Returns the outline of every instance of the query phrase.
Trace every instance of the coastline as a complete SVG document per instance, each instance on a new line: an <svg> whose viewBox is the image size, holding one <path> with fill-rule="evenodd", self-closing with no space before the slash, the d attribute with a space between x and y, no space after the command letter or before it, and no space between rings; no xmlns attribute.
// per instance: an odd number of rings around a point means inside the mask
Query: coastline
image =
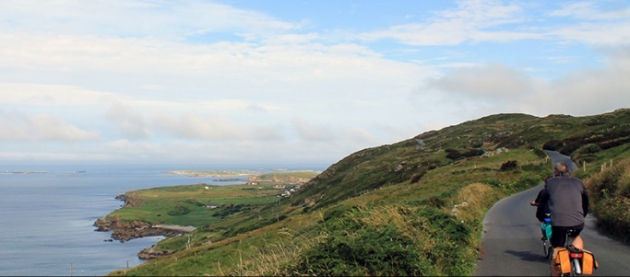
<svg viewBox="0 0 630 277"><path fill-rule="evenodd" d="M109 242L118 241L122 243L139 238L159 236L164 237L171 237L184 235L195 231L197 227L189 226L174 225L172 220L165 220L162 214L173 216L186 215L192 210L203 211L204 216L209 216L216 212L211 210L226 202L224 197L218 203L211 200L217 198L212 196L225 194L225 190L229 191L230 198L237 204L244 200L240 197L251 198L275 198L288 195L310 179L302 174L295 176L285 174L270 174L270 176L252 176L250 172L241 171L241 176L249 176L246 183L222 186L201 184L174 186L165 189L157 188L130 191L113 197L117 200L125 202L119 208L92 222L96 232L111 232L110 239L104 240ZM137 254L138 258L145 260L173 254L179 250L168 250L156 249L156 244L140 250ZM148 207L164 206L164 203L155 204L161 201L160 197L166 197L164 201L168 201L169 205L174 205L168 210L142 210ZM191 171L171 171L167 174L190 176ZM227 176L235 176L235 171L220 171ZM139 208L138 212L133 209L120 212L123 208ZM218 171L205 171L206 174L214 174ZM222 180L212 180L217 183ZM287 185L273 185L280 183ZM176 221L179 223L187 221ZM265 196L260 196L261 192ZM220 208L219 212L224 212Z"/></svg>
<svg viewBox="0 0 630 277"><path fill-rule="evenodd" d="M110 217L107 215L93 222L93 226L98 227L93 231L100 232L112 232L110 242L116 240L122 243L133 239L154 236L158 236L171 237L180 235L194 231L196 228L192 226L166 225L137 220L125 221L119 216ZM154 249L154 245L139 251L137 255L140 259L147 260L172 254L177 251L162 251ZM133 206L137 205L136 201L128 193L115 196L116 199L126 202L122 207Z"/></svg>
<svg viewBox="0 0 630 277"><path fill-rule="evenodd" d="M177 170L173 171L169 171L165 174L180 175L185 175L189 177L217 177L236 176L240 177L247 176L258 176L262 174L261 172L247 171L217 171L211 170L207 171L189 170Z"/></svg>

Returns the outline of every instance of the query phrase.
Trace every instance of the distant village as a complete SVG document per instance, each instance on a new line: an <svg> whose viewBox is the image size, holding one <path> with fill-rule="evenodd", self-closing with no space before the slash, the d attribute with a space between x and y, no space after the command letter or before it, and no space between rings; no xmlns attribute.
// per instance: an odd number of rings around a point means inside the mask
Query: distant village
<svg viewBox="0 0 630 277"><path fill-rule="evenodd" d="M288 185L282 185L278 184L273 186L274 189L283 189L285 190L281 193L275 195L278 197L289 197L299 191L301 186L305 183L303 182L292 182L287 184L290 184ZM256 186L260 184L260 182L248 182L245 184L249 185Z"/></svg>

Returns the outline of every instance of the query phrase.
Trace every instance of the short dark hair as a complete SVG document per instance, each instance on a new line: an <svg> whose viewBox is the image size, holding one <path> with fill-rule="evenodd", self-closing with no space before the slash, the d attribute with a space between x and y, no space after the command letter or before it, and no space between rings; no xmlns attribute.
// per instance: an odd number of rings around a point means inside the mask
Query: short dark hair
<svg viewBox="0 0 630 277"><path fill-rule="evenodd" d="M561 162L559 162L555 164L554 169L554 176L568 176L570 172L568 167L565 163Z"/></svg>

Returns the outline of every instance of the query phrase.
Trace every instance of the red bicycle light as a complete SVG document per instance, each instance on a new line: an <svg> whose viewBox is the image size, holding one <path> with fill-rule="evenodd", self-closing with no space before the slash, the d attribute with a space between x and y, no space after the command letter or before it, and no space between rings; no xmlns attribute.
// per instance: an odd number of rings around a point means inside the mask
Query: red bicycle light
<svg viewBox="0 0 630 277"><path fill-rule="evenodd" d="M573 258L581 259L583 257L583 253L570 253L570 257Z"/></svg>

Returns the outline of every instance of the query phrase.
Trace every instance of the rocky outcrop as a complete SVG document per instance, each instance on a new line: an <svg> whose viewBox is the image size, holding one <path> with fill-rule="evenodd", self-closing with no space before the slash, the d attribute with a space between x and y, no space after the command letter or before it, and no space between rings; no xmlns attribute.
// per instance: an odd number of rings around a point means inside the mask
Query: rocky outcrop
<svg viewBox="0 0 630 277"><path fill-rule="evenodd" d="M171 237L183 233L183 231L174 229L162 228L155 227L151 223L137 220L129 221L123 221L118 216L114 217L107 217L96 220L94 224L97 228L95 231L112 231L111 239L119 240L121 243L135 238L140 238L148 236L164 236Z"/></svg>
<svg viewBox="0 0 630 277"><path fill-rule="evenodd" d="M170 237L194 231L196 228L192 226L164 225L157 224L153 225L152 223L138 220L122 220L120 216L106 216L95 221L93 225L97 227L94 231L105 232L112 232L111 238L103 241L110 242L117 240L122 243L132 239L150 236L163 236ZM144 249L138 253L138 258L147 260L172 254L177 250L156 250L154 245ZM133 197L133 192L118 195L114 198L125 202L124 207L137 207L142 203Z"/></svg>
<svg viewBox="0 0 630 277"><path fill-rule="evenodd" d="M118 195L114 198L118 200L124 201L124 203L123 207L139 207L142 202L139 200L133 197L134 192L129 192L125 194L122 194Z"/></svg>
<svg viewBox="0 0 630 277"><path fill-rule="evenodd" d="M194 227L189 226L180 228L174 228L170 225L166 225L162 226L158 225L153 225L149 222L134 220L131 221L123 220L118 216L110 217L106 216L95 221L93 225L98 228L94 231L105 232L112 231L112 239L124 242L136 238L140 238L150 236L165 236L169 237L188 232L193 231ZM118 195L114 198L125 202L123 207L138 207L142 202L135 197L134 196L134 192L128 192L128 193Z"/></svg>
<svg viewBox="0 0 630 277"><path fill-rule="evenodd" d="M144 249L137 254L140 259L148 260L172 254L176 252L176 250L158 250L154 249L155 245L150 246L152 247L148 247Z"/></svg>

